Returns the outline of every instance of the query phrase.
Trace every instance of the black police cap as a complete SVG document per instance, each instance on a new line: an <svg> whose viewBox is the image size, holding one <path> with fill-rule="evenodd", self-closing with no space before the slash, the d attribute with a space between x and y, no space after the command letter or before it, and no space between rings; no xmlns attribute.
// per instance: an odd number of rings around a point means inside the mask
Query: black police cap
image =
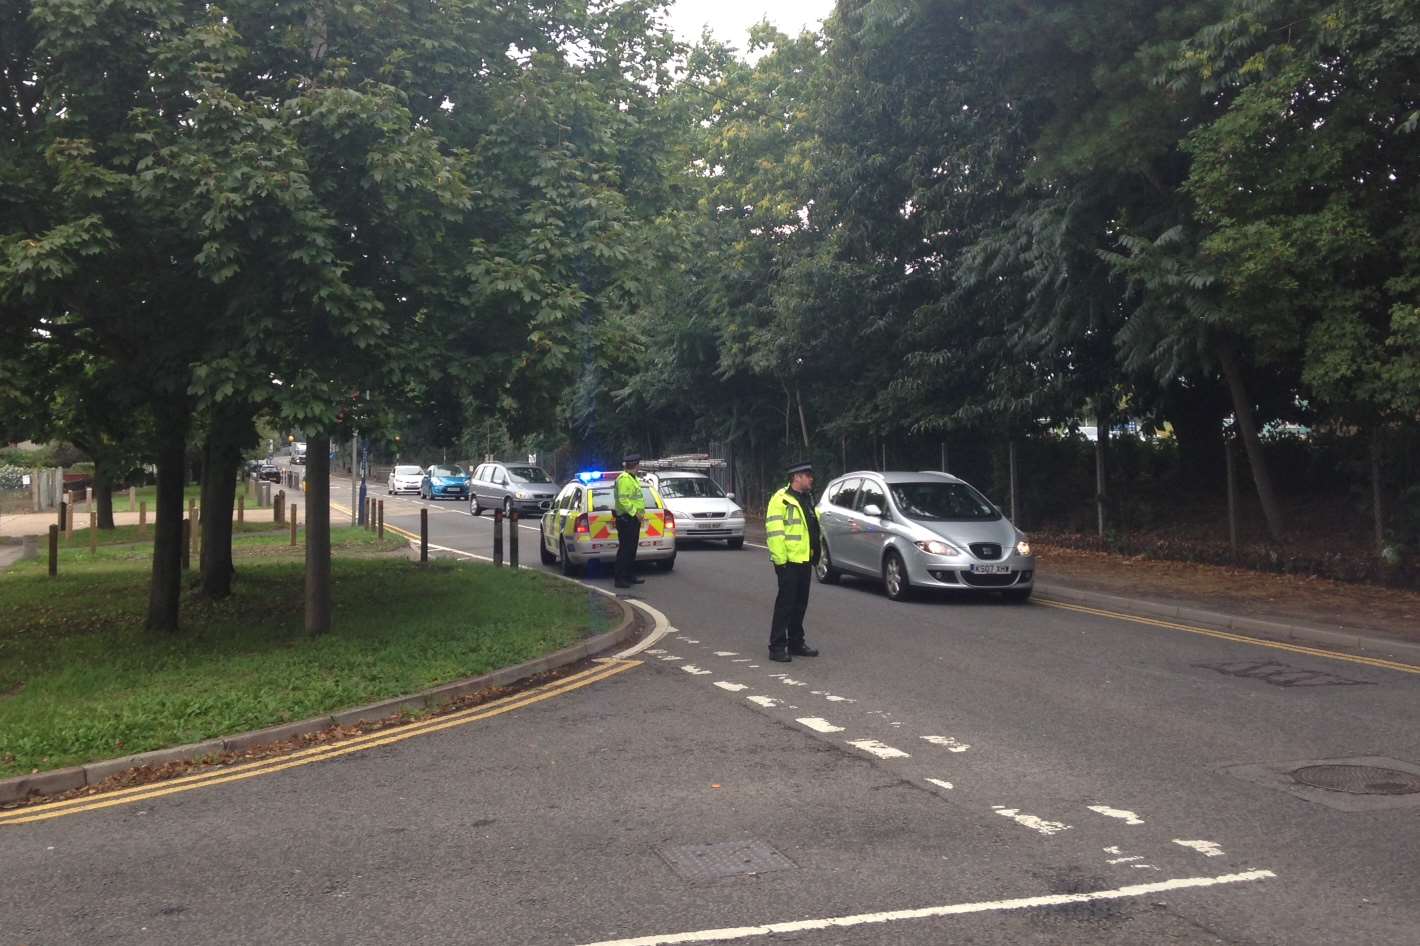
<svg viewBox="0 0 1420 946"><path fill-rule="evenodd" d="M809 462L800 462L788 466L785 474L791 477L795 474L803 472L813 473L813 465Z"/></svg>

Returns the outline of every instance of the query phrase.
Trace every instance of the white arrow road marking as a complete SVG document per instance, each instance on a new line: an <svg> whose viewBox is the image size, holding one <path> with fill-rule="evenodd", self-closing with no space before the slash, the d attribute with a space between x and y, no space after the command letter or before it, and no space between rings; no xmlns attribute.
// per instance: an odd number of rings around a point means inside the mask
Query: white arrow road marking
<svg viewBox="0 0 1420 946"><path fill-rule="evenodd" d="M1202 840L1189 840L1173 839L1173 843L1192 849L1208 857L1223 856L1225 853L1217 842Z"/></svg>
<svg viewBox="0 0 1420 946"><path fill-rule="evenodd" d="M1033 815L1021 813L1018 809L1007 808L997 805L992 807L999 815L1010 818L1017 823L1047 836L1053 835L1070 829L1071 826L1058 822L1046 820Z"/></svg>
<svg viewBox="0 0 1420 946"><path fill-rule="evenodd" d="M1171 891L1259 881L1276 877L1271 870L1254 870L1246 872L1212 877L1181 878L1104 890L1070 894L1058 894L993 901L953 904L921 908L686 932L657 934L589 943L582 946L666 946L720 942L817 930L840 929L859 926L980 913L1042 908L1072 904L1139 897Z"/></svg>
<svg viewBox="0 0 1420 946"><path fill-rule="evenodd" d="M903 758L910 758L909 754L875 740L869 739L848 741L849 745L862 750L882 759Z"/></svg>
<svg viewBox="0 0 1420 946"><path fill-rule="evenodd" d="M924 741L946 748L949 751L958 753L967 751L971 748L969 744L962 743L953 737L937 735L929 735L921 737Z"/></svg>
<svg viewBox="0 0 1420 946"><path fill-rule="evenodd" d="M834 725L826 720L816 717L805 717L797 719L797 722L817 732L824 733L828 733L841 732L845 728Z"/></svg>
<svg viewBox="0 0 1420 946"><path fill-rule="evenodd" d="M681 667L682 670L693 675L703 675L712 673L713 671L707 669L703 669L691 664L686 664Z"/></svg>
<svg viewBox="0 0 1420 946"><path fill-rule="evenodd" d="M717 681L714 685L719 688L732 692L742 691L748 687L745 685L723 681Z"/></svg>
<svg viewBox="0 0 1420 946"><path fill-rule="evenodd" d="M1117 809L1103 805L1090 805L1088 809L1103 816L1124 820L1127 825L1141 825L1145 823L1134 811Z"/></svg>
<svg viewBox="0 0 1420 946"><path fill-rule="evenodd" d="M752 695L745 698L746 699L763 707L770 708L780 705L780 701L774 698L767 696Z"/></svg>

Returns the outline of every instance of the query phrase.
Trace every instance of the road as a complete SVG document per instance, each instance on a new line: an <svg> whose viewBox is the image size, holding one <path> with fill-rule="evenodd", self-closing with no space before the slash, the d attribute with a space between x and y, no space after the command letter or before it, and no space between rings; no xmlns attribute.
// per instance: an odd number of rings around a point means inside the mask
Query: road
<svg viewBox="0 0 1420 946"><path fill-rule="evenodd" d="M893 603L865 582L814 587L807 626L823 656L782 665L763 660L773 582L764 551L686 546L673 573L648 570L635 595L667 615L674 629L625 673L493 719L275 775L31 825L0 827L0 864L21 865L0 890L1 943L461 943L506 946L714 942L832 944L1420 944L1419 794L1383 796L1305 789L1285 774L1307 760L1420 761L1420 673L1035 604L959 599ZM429 504L432 543L487 555L493 524L454 503ZM386 522L417 532L420 500L389 499ZM536 564L536 526L524 524L522 560Z"/></svg>

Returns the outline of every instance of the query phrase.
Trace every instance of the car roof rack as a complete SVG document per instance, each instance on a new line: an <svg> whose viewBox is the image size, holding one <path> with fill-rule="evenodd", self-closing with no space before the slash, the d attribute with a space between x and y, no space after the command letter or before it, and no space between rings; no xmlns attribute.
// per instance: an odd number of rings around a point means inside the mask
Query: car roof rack
<svg viewBox="0 0 1420 946"><path fill-rule="evenodd" d="M728 465L726 460L712 457L708 454L684 454L648 460L644 459L640 461L640 469L645 472L661 472L674 471L701 472L725 469Z"/></svg>

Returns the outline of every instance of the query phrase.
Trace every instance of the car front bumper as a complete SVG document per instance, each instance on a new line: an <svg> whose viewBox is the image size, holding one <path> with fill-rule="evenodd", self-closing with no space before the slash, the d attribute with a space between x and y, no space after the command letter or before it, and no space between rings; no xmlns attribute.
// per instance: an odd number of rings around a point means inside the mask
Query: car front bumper
<svg viewBox="0 0 1420 946"><path fill-rule="evenodd" d="M683 541L692 540L708 540L743 539L745 535L745 519L700 519L692 517L676 516L677 540Z"/></svg>
<svg viewBox="0 0 1420 946"><path fill-rule="evenodd" d="M468 488L463 486L443 485L431 485L430 490L432 498L446 498L463 499L468 497Z"/></svg>
<svg viewBox="0 0 1420 946"><path fill-rule="evenodd" d="M1015 554L993 561L981 561L968 556L955 556L949 557L919 553L909 557L907 563L909 579L913 586L958 591L1021 589L1033 587L1036 568L1035 557ZM972 565L1006 569L1004 573L981 574L972 571Z"/></svg>

